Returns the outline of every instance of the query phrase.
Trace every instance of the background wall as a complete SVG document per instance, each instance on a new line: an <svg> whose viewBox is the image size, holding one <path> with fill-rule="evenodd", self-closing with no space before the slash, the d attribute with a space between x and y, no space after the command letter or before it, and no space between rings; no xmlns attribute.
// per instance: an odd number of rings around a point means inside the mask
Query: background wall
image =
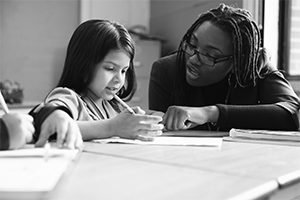
<svg viewBox="0 0 300 200"><path fill-rule="evenodd" d="M199 14L206 11L211 8L217 7L222 2L229 5L233 5L237 7L242 7L243 1L241 0L151 0L150 25L150 33L154 35L160 36L166 40L163 44L162 53L164 55L176 50L178 46L180 41L188 27L192 24Z"/></svg>
<svg viewBox="0 0 300 200"><path fill-rule="evenodd" d="M80 0L80 17L81 21L85 21L88 19L96 18L112 20L117 21L122 24L128 28L130 28L135 25L140 25L144 26L149 30L150 6L150 0Z"/></svg>
<svg viewBox="0 0 300 200"><path fill-rule="evenodd" d="M80 22L92 16L99 18L107 18L118 21L124 24L129 28L135 25L143 25L150 34L165 39L165 41L162 45L162 56L176 50L180 40L187 29L200 13L217 6L222 2L242 8L247 0L0 0L0 80L8 79L18 81L24 89L25 101L42 101L45 96L57 83L63 68L65 53L71 35ZM292 82L294 87L299 86L299 81ZM142 53L147 55L147 51ZM150 63L147 67L151 67Z"/></svg>
<svg viewBox="0 0 300 200"><path fill-rule="evenodd" d="M68 42L72 33L79 23L79 1L67 0L0 0L0 80L8 79L18 81L24 89L25 101L41 101L45 96L57 83L61 73L64 61L65 53Z"/></svg>

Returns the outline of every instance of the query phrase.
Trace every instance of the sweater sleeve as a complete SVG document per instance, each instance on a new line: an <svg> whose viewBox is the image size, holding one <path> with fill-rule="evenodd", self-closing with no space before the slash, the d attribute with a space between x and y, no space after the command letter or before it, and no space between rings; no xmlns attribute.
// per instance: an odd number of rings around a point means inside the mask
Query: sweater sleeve
<svg viewBox="0 0 300 200"><path fill-rule="evenodd" d="M284 109L279 106L273 104L267 105L258 105L260 106L254 105L247 106L241 105L232 105L216 104L219 109L220 113L217 125L222 130L227 131L232 128L256 129L275 130L297 130L299 125L298 120L293 118L293 115L288 112L288 111Z"/></svg>
<svg viewBox="0 0 300 200"><path fill-rule="evenodd" d="M159 111L166 112L169 106L172 105L172 97L171 93L173 89L172 86L172 79L170 79L171 73L168 67L171 67L168 62L164 62L167 60L159 60L155 62L154 61L152 68L150 77L149 88L149 109Z"/></svg>
<svg viewBox="0 0 300 200"><path fill-rule="evenodd" d="M5 150L9 149L9 135L8 130L3 120L0 117L0 150Z"/></svg>
<svg viewBox="0 0 300 200"><path fill-rule="evenodd" d="M34 143L38 140L43 122L45 121L48 116L56 110L61 110L65 112L70 115L71 118L73 116L66 106L55 106L48 103L49 104L44 104L37 106L40 108L36 110L34 109L29 112L29 114L34 118L34 122L35 132L33 135L33 141ZM52 140L56 138L56 134L53 134L50 138L50 140Z"/></svg>
<svg viewBox="0 0 300 200"><path fill-rule="evenodd" d="M45 102L45 103L49 103L56 106L62 106L67 108L67 110L69 110L73 119L76 120L79 118L79 115L83 105L79 101L80 98L77 93L76 94L73 90L66 88L58 87L51 91L49 95L46 97Z"/></svg>
<svg viewBox="0 0 300 200"><path fill-rule="evenodd" d="M221 130L228 130L231 128L265 129L272 130L299 130L299 124L298 114L299 108L299 99L288 82L279 71L274 71L258 82L258 105L230 105L218 104L217 106L220 112L219 118L217 124Z"/></svg>

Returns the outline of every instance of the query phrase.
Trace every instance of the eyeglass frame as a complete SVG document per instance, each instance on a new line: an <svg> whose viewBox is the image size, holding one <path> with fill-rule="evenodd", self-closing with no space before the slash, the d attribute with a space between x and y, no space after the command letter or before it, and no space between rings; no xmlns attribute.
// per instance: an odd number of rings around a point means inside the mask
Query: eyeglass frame
<svg viewBox="0 0 300 200"><path fill-rule="evenodd" d="M204 54L200 52L199 48L194 48L193 45L186 41L183 41L181 45L182 50L187 54L187 55L192 56L196 54L197 56L197 58L201 63L213 68L216 64L221 62L229 60L233 58L233 55L230 55L219 58L217 58L210 56ZM190 53L186 51L188 47L192 51L194 52L190 54ZM203 63L203 57L204 57L206 61L212 62L212 64L206 62L204 61Z"/></svg>

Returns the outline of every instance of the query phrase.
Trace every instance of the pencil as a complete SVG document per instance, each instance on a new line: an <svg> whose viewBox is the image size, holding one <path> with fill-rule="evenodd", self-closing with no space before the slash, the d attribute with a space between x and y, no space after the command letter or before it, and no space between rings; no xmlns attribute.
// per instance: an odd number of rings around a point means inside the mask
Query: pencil
<svg viewBox="0 0 300 200"><path fill-rule="evenodd" d="M135 113L133 109L130 107L128 106L130 105L128 105L115 94L114 97L118 102L132 114L134 114Z"/></svg>
<svg viewBox="0 0 300 200"><path fill-rule="evenodd" d="M1 92L1 89L0 92L0 103L3 109L6 114L9 113L9 110L7 105Z"/></svg>

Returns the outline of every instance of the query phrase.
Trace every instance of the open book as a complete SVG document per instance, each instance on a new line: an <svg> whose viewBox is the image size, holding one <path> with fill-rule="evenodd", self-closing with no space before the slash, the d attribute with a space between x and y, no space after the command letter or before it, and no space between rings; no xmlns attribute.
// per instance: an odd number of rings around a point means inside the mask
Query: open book
<svg viewBox="0 0 300 200"><path fill-rule="evenodd" d="M45 150L42 148L33 148L32 146L28 145L25 149L0 151L0 200L5 199L5 200L14 199L41 199L46 198L56 185L65 171L66 171L69 165L75 158L79 150L72 150L52 148L48 153L48 157L45 161Z"/></svg>
<svg viewBox="0 0 300 200"><path fill-rule="evenodd" d="M293 145L300 146L300 131L281 131L261 130L254 130L242 129L238 129L232 128L229 133L229 137L223 139L228 141L253 142L257 142L275 144Z"/></svg>

